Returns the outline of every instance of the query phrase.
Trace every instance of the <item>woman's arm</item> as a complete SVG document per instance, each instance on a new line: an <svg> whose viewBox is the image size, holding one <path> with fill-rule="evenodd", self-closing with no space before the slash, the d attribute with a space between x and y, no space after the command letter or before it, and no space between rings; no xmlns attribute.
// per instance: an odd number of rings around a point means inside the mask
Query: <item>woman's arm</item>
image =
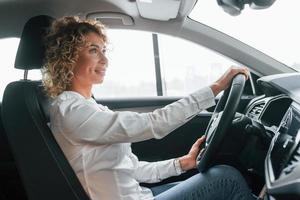
<svg viewBox="0 0 300 200"><path fill-rule="evenodd" d="M62 134L74 142L80 143L85 142L99 144L124 143L129 142L136 142L154 138L159 139L165 136L175 129L181 126L201 111L215 104L214 100L214 96L224 89L228 87L233 77L238 73L248 73L247 68L242 68L232 67L217 81L209 87L206 87L193 93L187 97L179 100L162 108L150 113L120 112L105 111L98 108L96 104L88 103L85 99L77 100L72 99L63 101L60 105L56 105L58 112L54 115L52 115L51 123L55 121L54 126L58 126Z"/></svg>
<svg viewBox="0 0 300 200"><path fill-rule="evenodd" d="M155 162L149 162L139 161L138 168L135 172L134 176L139 182L148 183L153 183L158 182L166 178L179 175L185 171L196 168L196 160L197 156L199 153L201 144L205 141L205 137L203 136L197 140L192 146L188 154L177 159L172 159L163 161Z"/></svg>
<svg viewBox="0 0 300 200"><path fill-rule="evenodd" d="M154 112L148 113L122 112L115 112L102 110L94 104L83 99L75 100L74 99L62 101L60 105L57 105L58 112L52 116L51 122L53 126L58 126L62 134L74 143L89 143L102 144L121 143L143 141L151 138L155 138L159 139L165 136L172 131L185 123L202 110L207 108L215 104L212 90L208 86L192 94L187 97L168 105L163 108L155 110Z"/></svg>
<svg viewBox="0 0 300 200"><path fill-rule="evenodd" d="M154 183L159 182L163 180L172 176L176 176L181 174L183 172L181 169L177 169L175 163L176 159L171 159L167 160L154 162L150 162L140 161L139 160L138 167L135 171L134 176L137 181L141 183Z"/></svg>

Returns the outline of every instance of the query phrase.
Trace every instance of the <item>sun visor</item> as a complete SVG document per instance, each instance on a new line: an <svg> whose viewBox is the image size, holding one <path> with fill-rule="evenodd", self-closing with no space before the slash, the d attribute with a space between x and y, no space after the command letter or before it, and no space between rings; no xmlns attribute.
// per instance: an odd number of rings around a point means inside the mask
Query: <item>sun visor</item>
<svg viewBox="0 0 300 200"><path fill-rule="evenodd" d="M95 19L101 21L103 24L111 26L130 26L134 25L134 22L132 18L128 15L122 13L108 12L94 12L96 13L91 13L87 15L87 19Z"/></svg>
<svg viewBox="0 0 300 200"><path fill-rule="evenodd" d="M167 21L176 18L178 14L181 2L181 0L136 0L137 5L139 13L140 13L141 17L154 20Z"/></svg>

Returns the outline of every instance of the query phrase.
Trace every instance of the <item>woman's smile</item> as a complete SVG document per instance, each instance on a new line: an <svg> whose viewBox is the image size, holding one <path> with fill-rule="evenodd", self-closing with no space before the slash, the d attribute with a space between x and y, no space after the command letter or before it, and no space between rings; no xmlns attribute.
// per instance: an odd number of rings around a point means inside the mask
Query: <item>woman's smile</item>
<svg viewBox="0 0 300 200"><path fill-rule="evenodd" d="M99 68L95 68L94 72L99 75L101 76L105 76L106 70L107 69Z"/></svg>

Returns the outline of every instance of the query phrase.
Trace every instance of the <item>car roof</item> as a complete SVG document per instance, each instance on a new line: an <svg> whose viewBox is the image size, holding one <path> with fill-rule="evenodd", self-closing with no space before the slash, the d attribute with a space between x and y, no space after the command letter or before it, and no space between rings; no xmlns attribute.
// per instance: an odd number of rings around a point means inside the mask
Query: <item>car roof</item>
<svg viewBox="0 0 300 200"><path fill-rule="evenodd" d="M196 0L142 0L134 1L136 0L60 0L0 0L0 38L7 37L20 37L23 27L27 20L36 15L48 15L57 18L70 15L77 15L83 18L98 16L102 22L110 28L122 28L142 30L150 30L154 32L164 32L173 35L178 31L179 31L183 22L195 4ZM156 19L160 16L162 17L158 20ZM131 20L132 24L128 24Z"/></svg>

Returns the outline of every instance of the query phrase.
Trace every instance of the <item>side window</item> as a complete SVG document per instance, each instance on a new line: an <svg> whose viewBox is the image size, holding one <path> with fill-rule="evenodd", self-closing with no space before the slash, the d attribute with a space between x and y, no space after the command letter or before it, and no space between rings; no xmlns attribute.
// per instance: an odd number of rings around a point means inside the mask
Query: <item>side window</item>
<svg viewBox="0 0 300 200"><path fill-rule="evenodd" d="M24 73L24 71L19 69L15 69L14 66L15 59L20 39L18 38L7 38L5 39L0 39L0 58L1 62L0 71L0 100L2 100L3 94L6 86L11 82L23 79ZM28 79L35 80L40 80L41 78L41 74L40 70L36 69L38 70L30 70L28 74Z"/></svg>
<svg viewBox="0 0 300 200"><path fill-rule="evenodd" d="M1 62L0 71L0 99L2 102L2 98L6 85L11 82L22 79L23 75L23 74L22 70L18 70L14 68L14 63L17 50L19 42L19 38L9 38L5 39L0 39L0 58Z"/></svg>
<svg viewBox="0 0 300 200"><path fill-rule="evenodd" d="M155 73L154 56L152 42L152 34L148 32L125 30L108 30L107 34L109 39L107 56L108 58L108 67L106 72L106 76L103 83L93 87L93 95L98 98L107 97L131 97L152 96L156 96L156 82Z"/></svg>
<svg viewBox="0 0 300 200"><path fill-rule="evenodd" d="M159 35L160 63L161 63L164 92L164 96L185 96L205 86L209 85L216 80L232 65L237 65L233 61L215 52L189 41L165 35Z"/></svg>
<svg viewBox="0 0 300 200"><path fill-rule="evenodd" d="M108 54L109 64L106 76L103 84L95 86L93 92L97 98L108 97L130 97L153 96L163 95L164 96L184 96L198 89L210 84L218 78L232 65L236 64L231 60L208 49L194 43L178 38L160 34L157 35L147 32L127 30L108 30L108 34L110 50ZM160 68L160 76L157 75L157 68Z"/></svg>

